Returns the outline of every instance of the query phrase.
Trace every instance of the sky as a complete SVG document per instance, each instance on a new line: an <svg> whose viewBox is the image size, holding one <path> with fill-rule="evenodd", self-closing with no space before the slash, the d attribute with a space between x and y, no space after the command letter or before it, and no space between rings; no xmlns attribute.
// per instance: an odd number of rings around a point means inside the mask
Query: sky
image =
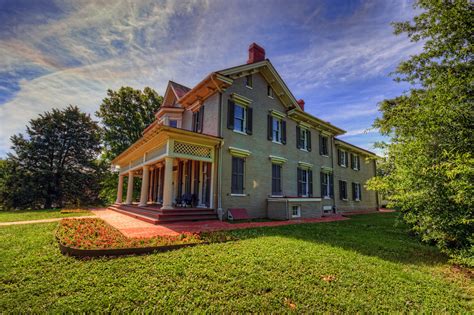
<svg viewBox="0 0 474 315"><path fill-rule="evenodd" d="M148 85L163 95L168 79L192 87L210 72L246 63L249 45L254 42L264 47L270 60L297 99L304 98L306 111L347 131L341 138L360 147L374 151L373 143L385 139L370 126L379 114L377 104L384 99L395 97L409 88L393 81L389 74L394 71L398 63L421 50L420 44L411 43L405 35L395 36L390 22L411 20L415 13L411 0L376 0L361 1L351 0L287 1L251 0L166 1L76 0L67 1L25 0L0 0L0 158L10 151L10 136L25 131L28 121L42 112L72 104L93 115L106 95L107 90L127 86L142 89Z"/></svg>

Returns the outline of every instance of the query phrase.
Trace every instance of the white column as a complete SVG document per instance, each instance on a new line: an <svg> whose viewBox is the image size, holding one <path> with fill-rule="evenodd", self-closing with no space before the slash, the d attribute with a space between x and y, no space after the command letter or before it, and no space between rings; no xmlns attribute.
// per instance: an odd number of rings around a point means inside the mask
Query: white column
<svg viewBox="0 0 474 315"><path fill-rule="evenodd" d="M116 203L120 204L121 202L122 204L123 192L123 183L124 177L123 175L119 175L118 186L117 192L117 196Z"/></svg>
<svg viewBox="0 0 474 315"><path fill-rule="evenodd" d="M130 171L128 174L128 178L127 195L125 204L132 204L133 194L133 181L134 177L133 172Z"/></svg>
<svg viewBox="0 0 474 315"><path fill-rule="evenodd" d="M163 202L162 209L173 209L172 204L172 199L173 193L172 189L173 173L173 158L169 157L165 157L164 173L163 194Z"/></svg>
<svg viewBox="0 0 474 315"><path fill-rule="evenodd" d="M214 186L215 180L214 182L215 170L214 172L215 163L213 162L209 165L211 165L211 175L210 173L211 178L210 189L210 193L209 208L213 209L214 207Z"/></svg>
<svg viewBox="0 0 474 315"><path fill-rule="evenodd" d="M149 181L149 166L146 165L142 167L143 172L142 179L141 190L140 201L139 206L146 206L147 204L148 199Z"/></svg>

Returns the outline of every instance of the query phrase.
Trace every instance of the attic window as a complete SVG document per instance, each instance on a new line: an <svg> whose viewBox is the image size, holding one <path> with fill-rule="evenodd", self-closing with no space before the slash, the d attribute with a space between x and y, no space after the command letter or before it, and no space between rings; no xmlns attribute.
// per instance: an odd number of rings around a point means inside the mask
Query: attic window
<svg viewBox="0 0 474 315"><path fill-rule="evenodd" d="M245 77L245 81L246 87L251 88L253 88L253 82L252 75L248 75Z"/></svg>
<svg viewBox="0 0 474 315"><path fill-rule="evenodd" d="M275 97L274 96L274 93L272 87L269 85L267 85L267 96L271 98Z"/></svg>

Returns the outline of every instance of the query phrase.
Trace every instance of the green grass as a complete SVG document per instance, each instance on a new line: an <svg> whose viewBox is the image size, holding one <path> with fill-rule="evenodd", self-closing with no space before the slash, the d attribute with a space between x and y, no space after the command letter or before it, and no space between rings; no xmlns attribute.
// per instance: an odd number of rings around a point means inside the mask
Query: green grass
<svg viewBox="0 0 474 315"><path fill-rule="evenodd" d="M0 312L124 311L213 312L320 312L324 311L343 312L445 312L472 313L472 284L467 275L450 267L446 258L434 248L423 245L408 236L403 226L394 227L395 213L353 216L351 220L328 223L320 223L234 231L230 233L243 239L234 242L205 245L154 255L88 260L80 260L60 255L53 235L58 223L0 227ZM332 276L334 280L325 282L326 276Z"/></svg>
<svg viewBox="0 0 474 315"><path fill-rule="evenodd" d="M60 213L60 209L47 209L45 210L28 210L22 211L24 210L14 211L0 211L0 222L12 222L16 221L37 220L42 219L61 218L81 216L88 215L92 215L91 211L84 210L83 212L69 213Z"/></svg>

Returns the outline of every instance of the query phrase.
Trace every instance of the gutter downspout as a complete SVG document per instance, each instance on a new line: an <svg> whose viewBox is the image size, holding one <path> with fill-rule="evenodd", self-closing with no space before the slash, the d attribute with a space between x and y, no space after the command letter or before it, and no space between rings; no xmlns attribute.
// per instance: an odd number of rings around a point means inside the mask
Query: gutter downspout
<svg viewBox="0 0 474 315"><path fill-rule="evenodd" d="M335 137L333 136L331 136L331 142L332 140L331 149L331 164L333 171L333 177L332 175L333 180L332 185L334 194L333 197L333 213L335 214L337 213L336 202L336 195L334 185L335 170L336 170L334 166L334 157L335 141ZM336 151L337 153L337 150Z"/></svg>
<svg viewBox="0 0 474 315"><path fill-rule="evenodd" d="M380 211L380 201L379 199L380 195L378 191L376 191L376 197L377 211ZM376 164L377 160L375 159L373 160L374 166L374 177L378 176L377 175L377 166Z"/></svg>
<svg viewBox="0 0 474 315"><path fill-rule="evenodd" d="M217 212L218 216L221 221L223 220L222 197L222 148L223 142L221 142L218 149L218 167L217 182L218 186L217 189L218 197L217 195L218 203L218 207ZM219 137L223 138L222 131L222 123L223 125L222 118L222 99L223 101L222 93L223 92L219 91L219 106L218 110L219 122L218 129L219 127L218 133Z"/></svg>

